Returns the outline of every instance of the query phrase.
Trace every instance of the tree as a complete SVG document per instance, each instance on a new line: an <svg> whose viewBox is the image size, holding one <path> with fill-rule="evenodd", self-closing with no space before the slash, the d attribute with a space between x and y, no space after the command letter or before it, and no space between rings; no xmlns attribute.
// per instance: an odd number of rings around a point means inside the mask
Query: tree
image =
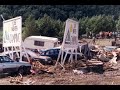
<svg viewBox="0 0 120 90"><path fill-rule="evenodd" d="M29 36L34 35L39 35L38 28L34 18L30 15L25 21L25 25L23 33L23 39L24 39Z"/></svg>
<svg viewBox="0 0 120 90"><path fill-rule="evenodd" d="M98 16L94 16L90 18L89 19L87 23L86 24L86 29L87 27L86 32L90 32L90 31L94 33L99 33L101 31L112 31L116 30L115 24L115 20L114 20L113 16L107 15L109 16L104 15L100 15Z"/></svg>
<svg viewBox="0 0 120 90"><path fill-rule="evenodd" d="M120 31L120 15L118 19L116 22L116 27L117 31Z"/></svg>
<svg viewBox="0 0 120 90"><path fill-rule="evenodd" d="M61 27L63 27L62 23L59 19L58 21L53 19L49 16L45 14L44 17L38 20L37 19L37 24L39 28L39 31L40 35L44 36L55 37L59 36L59 32L60 32L64 29Z"/></svg>
<svg viewBox="0 0 120 90"><path fill-rule="evenodd" d="M83 34L85 34L87 30L88 27L86 23L88 22L89 18L87 17L83 17L85 18L80 18L79 21L79 37Z"/></svg>

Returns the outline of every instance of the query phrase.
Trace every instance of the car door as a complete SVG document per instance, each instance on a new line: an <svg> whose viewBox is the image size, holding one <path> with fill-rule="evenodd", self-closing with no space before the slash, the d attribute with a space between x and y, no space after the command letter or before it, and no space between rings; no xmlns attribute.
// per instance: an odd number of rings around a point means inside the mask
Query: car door
<svg viewBox="0 0 120 90"><path fill-rule="evenodd" d="M55 56L54 51L55 50L51 49L46 52L46 56L48 56L52 58L53 60Z"/></svg>
<svg viewBox="0 0 120 90"><path fill-rule="evenodd" d="M59 49L54 49L54 59L57 60L59 53Z"/></svg>
<svg viewBox="0 0 120 90"><path fill-rule="evenodd" d="M3 74L3 65L4 64L0 63L0 75Z"/></svg>

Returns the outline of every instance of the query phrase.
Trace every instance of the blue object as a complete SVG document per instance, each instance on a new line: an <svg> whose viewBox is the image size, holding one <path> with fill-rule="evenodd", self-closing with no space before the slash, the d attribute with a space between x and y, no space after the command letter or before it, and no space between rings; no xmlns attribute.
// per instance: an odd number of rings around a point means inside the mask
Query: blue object
<svg viewBox="0 0 120 90"><path fill-rule="evenodd" d="M117 48L116 46L105 46L104 49L106 51L111 51Z"/></svg>

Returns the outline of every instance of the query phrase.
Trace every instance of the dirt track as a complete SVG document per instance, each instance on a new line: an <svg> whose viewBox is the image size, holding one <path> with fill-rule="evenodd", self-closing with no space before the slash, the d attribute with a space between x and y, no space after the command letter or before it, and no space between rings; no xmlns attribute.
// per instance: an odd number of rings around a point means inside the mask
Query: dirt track
<svg viewBox="0 0 120 90"><path fill-rule="evenodd" d="M102 74L92 72L85 74L80 74L78 75L74 74L72 70L68 71L69 70L65 71L58 71L53 75L54 74L49 74L45 73L47 74L32 75L28 75L23 77L23 80L26 81L29 79L27 78L32 78L33 81L36 81L31 85L119 85L120 83L120 68L119 70L111 71L106 71ZM0 81L0 85L22 85L24 84L19 84L11 83L9 82L10 78L8 77L4 78L1 78ZM97 43L101 45L109 45L111 44L109 40L98 40ZM120 67L120 61L118 61L118 65L116 65Z"/></svg>

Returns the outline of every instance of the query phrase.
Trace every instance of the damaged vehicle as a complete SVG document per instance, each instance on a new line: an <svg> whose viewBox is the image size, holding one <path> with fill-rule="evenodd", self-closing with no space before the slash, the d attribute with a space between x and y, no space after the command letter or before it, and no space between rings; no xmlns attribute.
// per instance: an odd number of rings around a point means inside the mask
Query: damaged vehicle
<svg viewBox="0 0 120 90"><path fill-rule="evenodd" d="M32 65L27 62L22 61L20 62L21 61L18 62L9 58L9 57L3 54L4 55L0 55L0 75L6 74L9 75L18 74L22 74L22 75L30 73L31 66Z"/></svg>
<svg viewBox="0 0 120 90"><path fill-rule="evenodd" d="M42 53L39 55L44 56L48 56L52 58L53 60L57 60L59 54L60 48L61 47L54 47L56 48L46 49L48 50L43 50L39 53ZM84 57L82 53L77 53L77 57L78 61L79 59L83 59ZM69 51L68 54L66 58L67 59L69 59L70 55ZM75 58L75 54L73 52L73 58ZM65 51L63 56L65 56L66 52Z"/></svg>
<svg viewBox="0 0 120 90"><path fill-rule="evenodd" d="M53 61L51 57L46 56L42 56L38 53L36 53L30 50L26 50L27 55L28 53L29 59L30 57L32 61L38 61L44 65L53 65ZM21 60L27 61L27 57L24 51L23 54L23 58L22 56L23 59Z"/></svg>
<svg viewBox="0 0 120 90"><path fill-rule="evenodd" d="M42 53L39 55L44 56L48 56L52 58L53 60L57 60L60 49L61 48L53 48L51 49L43 50L39 53Z"/></svg>

